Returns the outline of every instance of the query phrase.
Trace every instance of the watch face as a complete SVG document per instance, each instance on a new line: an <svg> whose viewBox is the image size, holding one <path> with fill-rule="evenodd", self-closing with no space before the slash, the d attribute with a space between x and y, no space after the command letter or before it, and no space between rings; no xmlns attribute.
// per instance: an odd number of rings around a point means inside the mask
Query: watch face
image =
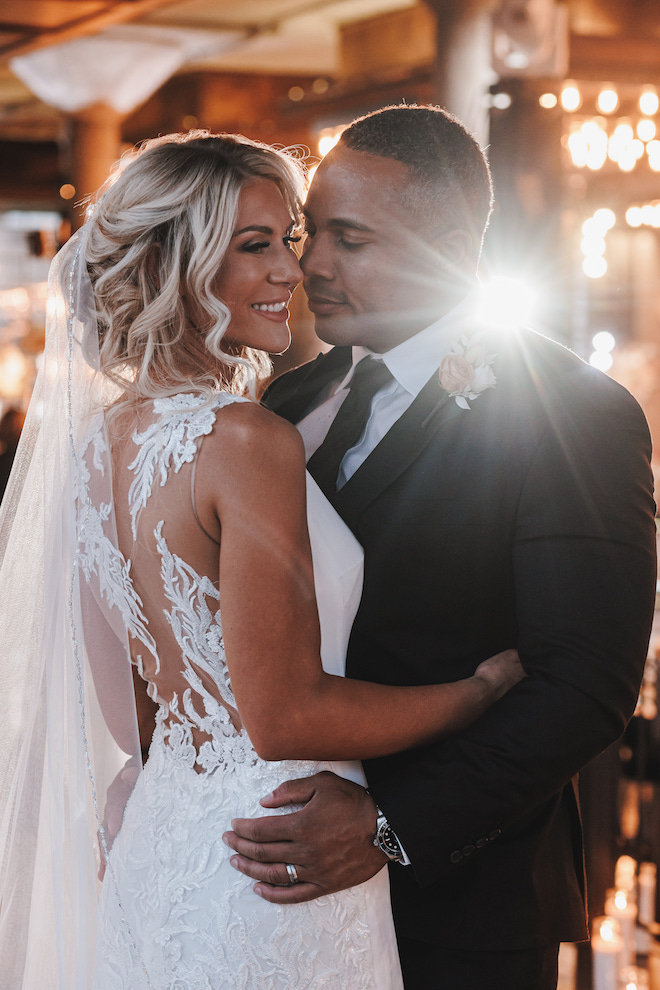
<svg viewBox="0 0 660 990"><path fill-rule="evenodd" d="M397 838L391 827L388 825L380 831L378 837L380 846L383 852L391 858L397 858L401 856L401 849Z"/></svg>

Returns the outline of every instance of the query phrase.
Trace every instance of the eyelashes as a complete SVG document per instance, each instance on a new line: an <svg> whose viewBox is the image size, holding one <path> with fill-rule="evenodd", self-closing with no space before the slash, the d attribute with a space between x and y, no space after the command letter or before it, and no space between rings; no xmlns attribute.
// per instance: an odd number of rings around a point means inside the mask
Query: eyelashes
<svg viewBox="0 0 660 990"><path fill-rule="evenodd" d="M241 250L248 253L259 253L267 249L271 246L271 241L258 241L242 245ZM283 242L287 247L298 242L302 239L301 236L288 235L283 238Z"/></svg>

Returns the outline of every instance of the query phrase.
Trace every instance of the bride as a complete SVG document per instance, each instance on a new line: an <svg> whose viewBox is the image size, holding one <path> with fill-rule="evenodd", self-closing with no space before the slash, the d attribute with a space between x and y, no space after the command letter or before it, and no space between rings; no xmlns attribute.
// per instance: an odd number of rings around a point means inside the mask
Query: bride
<svg viewBox="0 0 660 990"><path fill-rule="evenodd" d="M301 275L294 249L303 185L302 166L288 154L240 138L193 132L156 139L121 161L82 229L59 254L51 269L46 354L0 520L2 628L0 663L6 700L0 735L4 764L0 773L0 987L112 990L401 989L386 870L358 887L303 904L274 906L253 893L251 881L231 868L222 836L232 818L257 815L260 798L282 780L329 769L363 782L358 760L419 745L466 726L524 675L512 650L482 663L472 677L454 684L398 688L343 679L344 654L361 587L362 550L305 471L302 443L295 429L256 404L257 385L269 370L265 352L280 353L289 345L287 302ZM136 781L114 843L101 821L106 789L120 775ZM145 689L159 710L147 760L142 771L136 714ZM107 866L99 894L95 837L96 829Z"/></svg>

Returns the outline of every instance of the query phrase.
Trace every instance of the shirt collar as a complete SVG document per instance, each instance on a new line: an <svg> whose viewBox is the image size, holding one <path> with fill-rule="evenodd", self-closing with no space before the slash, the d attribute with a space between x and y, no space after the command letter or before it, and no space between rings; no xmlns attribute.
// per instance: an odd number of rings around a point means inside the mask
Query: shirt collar
<svg viewBox="0 0 660 990"><path fill-rule="evenodd" d="M383 361L397 382L414 398L418 395L452 345L474 324L478 301L479 287L477 286L453 308L437 321L383 354L377 354L360 345L352 346L352 364L347 374L337 388L342 388L347 385L358 362L368 355Z"/></svg>

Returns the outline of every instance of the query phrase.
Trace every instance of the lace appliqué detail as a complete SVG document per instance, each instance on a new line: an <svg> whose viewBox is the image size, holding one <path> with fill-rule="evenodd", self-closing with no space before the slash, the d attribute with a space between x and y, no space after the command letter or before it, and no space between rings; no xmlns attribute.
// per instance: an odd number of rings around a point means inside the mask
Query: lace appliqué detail
<svg viewBox="0 0 660 990"><path fill-rule="evenodd" d="M135 444L139 446L139 453L129 467L135 474L135 479L130 487L129 500L132 522L133 536L137 538L137 519L139 512L146 504L158 472L161 487L165 485L170 467L177 473L183 464L192 462L197 450L196 439L210 433L214 425L218 404L222 404L224 395L210 402L205 397L188 394L181 394L154 400L154 410L159 418L142 433L135 432L133 438Z"/></svg>
<svg viewBox="0 0 660 990"><path fill-rule="evenodd" d="M142 610L142 602L134 587L130 574L131 562L125 559L105 530L105 526L109 523L112 507L109 502L95 505L90 490L92 476L86 459L91 449L93 467L102 477L105 473L101 455L108 451L100 419L85 440L83 457L79 459L79 470L76 477L77 487L76 493L78 546L77 561L87 583L93 587L97 585L98 593L107 603L110 609L116 608L129 634L143 644L157 660L157 651L155 641L149 632Z"/></svg>
<svg viewBox="0 0 660 990"><path fill-rule="evenodd" d="M182 672L189 686L179 700L176 695L166 706L161 702L159 717L163 720L168 716L176 720L163 738L176 753L177 760L192 768L196 762L207 773L221 765L226 766L254 760L255 755L246 732L237 733L225 704L236 711L236 703L232 692L226 661L219 610L210 611L206 598L219 602L219 592L206 576L200 577L195 570L178 556L171 553L162 534L163 524L162 520L155 531L156 544L161 560L161 574L165 595L173 608L166 614L181 653ZM200 746L198 755L192 742L192 727L211 737ZM219 704L217 698L204 686L203 674L214 684L225 705ZM203 711L198 711L193 702L193 694L202 701Z"/></svg>

